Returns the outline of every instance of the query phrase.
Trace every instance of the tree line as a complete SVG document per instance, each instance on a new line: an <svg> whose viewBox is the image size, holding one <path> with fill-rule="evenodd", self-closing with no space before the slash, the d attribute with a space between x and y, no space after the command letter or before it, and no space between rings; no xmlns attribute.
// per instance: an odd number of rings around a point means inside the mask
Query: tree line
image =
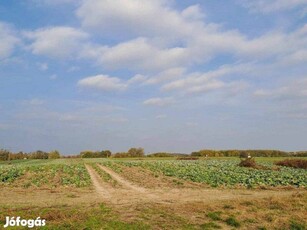
<svg viewBox="0 0 307 230"><path fill-rule="evenodd" d="M205 149L199 151L193 152L192 151L191 156L200 157L240 157L244 158L248 156L255 157L307 157L307 151L291 152L282 151L278 150L215 150Z"/></svg>
<svg viewBox="0 0 307 230"><path fill-rule="evenodd" d="M64 156L66 155L61 155L59 151L55 150L48 152L38 150L34 152L26 153L22 152L14 153L4 149L0 149L0 161L4 161L26 159L47 159L70 158L110 158L108 157L117 158L131 158L135 157L139 158L144 157L205 157L240 157L245 158L249 156L254 157L307 157L307 151L289 152L277 150L215 150L205 149L193 152L191 154L173 153L163 152L153 153L145 155L145 152L143 148L131 148L126 152L118 152L113 154L110 150L94 151L89 150L83 151L76 155Z"/></svg>
<svg viewBox="0 0 307 230"><path fill-rule="evenodd" d="M39 150L35 151L36 152L25 153L21 151L17 153L13 153L9 151L4 149L0 149L0 161L18 160L25 159L57 159L61 157L59 151L55 150L48 152L43 151Z"/></svg>

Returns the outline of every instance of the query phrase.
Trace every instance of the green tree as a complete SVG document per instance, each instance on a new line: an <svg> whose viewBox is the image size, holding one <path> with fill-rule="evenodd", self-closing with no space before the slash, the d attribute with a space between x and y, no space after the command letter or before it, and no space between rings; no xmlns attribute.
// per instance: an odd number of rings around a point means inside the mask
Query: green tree
<svg viewBox="0 0 307 230"><path fill-rule="evenodd" d="M48 153L48 159L59 159L60 158L60 154L59 151L55 150L54 150Z"/></svg>
<svg viewBox="0 0 307 230"><path fill-rule="evenodd" d="M5 161L9 160L10 154L10 152L9 151L4 149L0 149L0 161Z"/></svg>
<svg viewBox="0 0 307 230"><path fill-rule="evenodd" d="M130 157L144 157L145 153L144 154L144 149L142 148L130 148L128 151L129 158Z"/></svg>
<svg viewBox="0 0 307 230"><path fill-rule="evenodd" d="M101 150L102 156L102 157L106 157L107 158L111 156L112 154L110 150L103 150L102 152Z"/></svg>

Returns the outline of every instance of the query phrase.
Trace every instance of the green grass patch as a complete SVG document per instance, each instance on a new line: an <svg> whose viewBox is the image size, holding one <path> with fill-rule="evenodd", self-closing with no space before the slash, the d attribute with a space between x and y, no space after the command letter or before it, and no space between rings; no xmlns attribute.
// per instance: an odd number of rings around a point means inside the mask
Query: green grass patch
<svg viewBox="0 0 307 230"><path fill-rule="evenodd" d="M201 225L200 224L200 228L203 230L217 229L221 229L223 228L219 225L213 222L207 222L209 223L205 223Z"/></svg>
<svg viewBox="0 0 307 230"><path fill-rule="evenodd" d="M221 212L209 212L208 214L207 212L207 217L209 217L211 219L215 221L217 221L221 220Z"/></svg>
<svg viewBox="0 0 307 230"><path fill-rule="evenodd" d="M234 217L230 217L225 220L225 221L227 225L231 226L236 227L236 228L241 226L240 222Z"/></svg>
<svg viewBox="0 0 307 230"><path fill-rule="evenodd" d="M290 223L290 230L306 230L307 228L306 224L304 224L304 223L293 220L291 220Z"/></svg>

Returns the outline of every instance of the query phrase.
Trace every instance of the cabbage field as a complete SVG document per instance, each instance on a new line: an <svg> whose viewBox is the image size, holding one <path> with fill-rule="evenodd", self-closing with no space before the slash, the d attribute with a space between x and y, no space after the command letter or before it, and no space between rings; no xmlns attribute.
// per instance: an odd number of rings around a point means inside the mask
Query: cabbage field
<svg viewBox="0 0 307 230"><path fill-rule="evenodd" d="M33 187L31 186L39 187L43 186L54 187L63 186L84 187L89 186L91 183L90 177L83 163L75 164L42 164L38 161L33 164L16 164L12 165L0 166L0 185L7 185L27 187Z"/></svg>
<svg viewBox="0 0 307 230"><path fill-rule="evenodd" d="M280 186L285 187L289 186L296 187L307 187L307 171L304 169L299 169L279 166L275 166L271 160L261 162L263 169L244 168L238 166L239 160L234 158L220 160L214 159L199 160L195 161L175 160L132 160L92 159L88 160L78 159L71 161L63 159L49 161L49 160L26 161L9 164L0 164L0 186L9 185L26 187L39 187L43 186L54 187L62 186L87 187L91 185L91 180L85 166L86 163L93 165L93 162L98 162L120 174L122 166L127 167L135 167L138 169L146 169L151 171L156 174L162 174L166 176L177 178L184 180L206 184L212 187L227 187L231 188L240 187L252 188L263 187L276 187Z"/></svg>
<svg viewBox="0 0 307 230"><path fill-rule="evenodd" d="M260 163L267 169L257 169L240 167L238 166L239 160L231 159L228 160L210 160L188 161L183 161L173 160L167 161L163 160L149 161L119 161L117 164L130 167L139 167L147 169L157 173L161 173L167 176L174 177L195 182L205 183L213 187L218 187L222 186L227 187L243 186L249 188L265 186L270 186L272 187L281 186L307 187L307 171L304 169L298 169L286 167L275 167L272 162L264 162Z"/></svg>

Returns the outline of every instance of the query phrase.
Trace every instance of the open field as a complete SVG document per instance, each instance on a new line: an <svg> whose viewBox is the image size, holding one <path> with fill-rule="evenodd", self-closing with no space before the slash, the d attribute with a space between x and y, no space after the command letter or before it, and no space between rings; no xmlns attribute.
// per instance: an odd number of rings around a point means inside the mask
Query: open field
<svg viewBox="0 0 307 230"><path fill-rule="evenodd" d="M265 167L265 169L238 168L239 158L212 158L194 161L177 160L173 158L157 159L143 159L67 159L45 160L22 160L0 163L0 228L2 227L6 216L20 216L25 219L30 218L34 219L39 216L47 221L47 226L43 229L237 229L306 229L307 203L307 170L274 166L273 162L284 158L256 158L257 162Z"/></svg>

